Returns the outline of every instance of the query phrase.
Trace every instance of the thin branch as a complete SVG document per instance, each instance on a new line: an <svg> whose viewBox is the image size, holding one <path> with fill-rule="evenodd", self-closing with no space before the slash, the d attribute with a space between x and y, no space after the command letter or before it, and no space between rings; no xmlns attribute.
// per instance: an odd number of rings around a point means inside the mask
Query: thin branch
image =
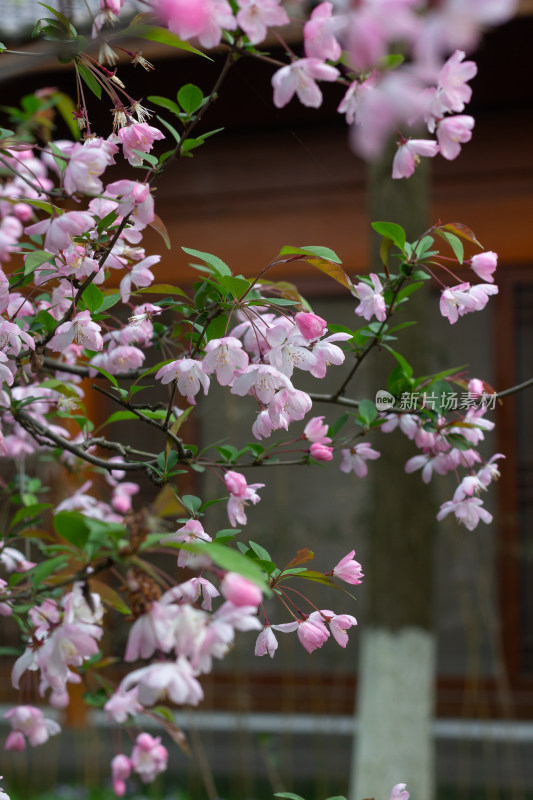
<svg viewBox="0 0 533 800"><path fill-rule="evenodd" d="M514 386L502 391L496 393L496 397L499 399L516 393L532 386L533 386L533 378L531 378L526 381L520 384Z"/></svg>
<svg viewBox="0 0 533 800"><path fill-rule="evenodd" d="M151 474L151 466L155 464L156 460L148 462L111 462L97 457L87 452L81 447L70 442L31 416L26 411L12 408L11 412L18 423L40 444L50 447L55 445L73 454L83 460L110 471L114 470L135 471L145 471Z"/></svg>
<svg viewBox="0 0 533 800"><path fill-rule="evenodd" d="M176 447L180 460L185 460L191 457L192 453L184 448L182 440L177 436L166 428L163 424L156 420L146 416L137 408L132 406L128 403L105 389L92 383L92 388L100 392L129 411L136 415L139 419L156 428L173 441Z"/></svg>

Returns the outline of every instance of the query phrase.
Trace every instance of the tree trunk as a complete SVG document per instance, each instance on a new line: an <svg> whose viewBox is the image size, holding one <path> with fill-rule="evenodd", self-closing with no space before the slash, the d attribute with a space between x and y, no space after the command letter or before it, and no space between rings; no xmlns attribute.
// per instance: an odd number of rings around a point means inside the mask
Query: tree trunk
<svg viewBox="0 0 533 800"><path fill-rule="evenodd" d="M405 475L404 464L416 452L412 443L399 430L374 439L373 443L383 455L369 469L370 512L365 570L367 613L361 622L361 651L358 675L358 737L354 744L351 780L351 800L374 797L378 800L387 800L394 783L405 782L415 800L431 800L434 796L434 764L431 726L434 704L435 643L432 631L433 617L432 571L433 567L433 539L436 512L427 487L421 483L419 474ZM428 178L423 166L410 180L394 181L390 178L391 156L389 152L371 171L369 185L369 208L371 220L391 221L403 225L411 242L427 228ZM413 296L398 321L417 319L417 324L399 332L397 348L413 366L415 376L429 373L426 354L428 299L425 287ZM383 349L371 379L376 380L376 389L386 388L386 377L397 362ZM382 271L378 250L379 243L376 236L372 253L372 271Z"/></svg>

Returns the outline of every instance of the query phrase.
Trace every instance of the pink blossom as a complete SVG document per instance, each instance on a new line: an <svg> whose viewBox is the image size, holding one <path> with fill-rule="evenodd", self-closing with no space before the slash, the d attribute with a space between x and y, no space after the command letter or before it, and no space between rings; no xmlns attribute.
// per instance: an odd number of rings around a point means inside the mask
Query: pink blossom
<svg viewBox="0 0 533 800"><path fill-rule="evenodd" d="M319 443L312 443L309 449L310 454L313 459L320 461L331 461L333 458L333 448L323 444Z"/></svg>
<svg viewBox="0 0 533 800"><path fill-rule="evenodd" d="M303 337L310 341L320 338L324 333L327 327L327 321L319 316L311 312L298 312L295 316L294 320L299 330Z"/></svg>
<svg viewBox="0 0 533 800"><path fill-rule="evenodd" d="M304 429L303 434L309 442L323 444L327 445L331 443L331 438L327 436L328 430L328 425L323 422L325 416L313 417L306 425Z"/></svg>
<svg viewBox="0 0 533 800"><path fill-rule="evenodd" d="M364 576L362 572L362 568L358 561L354 561L355 550L351 550L346 556L342 558L334 568L332 572L333 576L345 582L353 585L357 585L361 583Z"/></svg>
<svg viewBox="0 0 533 800"><path fill-rule="evenodd" d="M463 61L466 53L457 49L444 64L439 73L437 94L438 100L445 111L461 112L472 97L472 89L465 83L477 75L477 64L472 61Z"/></svg>
<svg viewBox="0 0 533 800"><path fill-rule="evenodd" d="M376 274L372 273L370 275L373 286L373 288L366 283L360 281L354 288L354 292L360 301L359 306L355 309L355 313L369 320L374 316L380 321L386 321L386 304L382 293L383 287L379 278Z"/></svg>
<svg viewBox="0 0 533 800"><path fill-rule="evenodd" d="M409 459L406 463L405 468L405 472L409 474L419 469L422 469L422 479L425 484L429 483L434 472L440 475L444 475L455 468L457 465L450 453L441 452L434 454L430 453L420 454Z"/></svg>
<svg viewBox="0 0 533 800"><path fill-rule="evenodd" d="M121 514L125 514L132 510L132 496L136 494L141 490L138 484L130 482L120 482L114 490L111 504L114 509Z"/></svg>
<svg viewBox="0 0 533 800"><path fill-rule="evenodd" d="M107 353L106 367L107 371L114 375L123 374L141 367L145 359L145 354L139 348L128 345L120 345Z"/></svg>
<svg viewBox="0 0 533 800"><path fill-rule="evenodd" d="M131 760L131 765L133 769L140 777L143 783L149 783L153 781L157 775L166 770L168 757L168 753L165 747L161 745L161 741L160 737L153 737L147 733L142 733L137 736L136 743L132 751Z"/></svg>
<svg viewBox="0 0 533 800"><path fill-rule="evenodd" d="M55 721L45 718L42 711L34 706L22 705L9 710L4 714L4 718L9 720L13 731L17 733L22 734L27 738L30 745L34 747L43 744L52 736L58 734L61 730L60 725ZM21 742L20 737L12 737L11 741L6 742L6 749L21 749Z"/></svg>
<svg viewBox="0 0 533 800"><path fill-rule="evenodd" d="M88 212L81 212L74 211L70 212L66 212L61 215L48 218L25 228L25 234L45 234L44 246L45 250L56 254L72 245L72 238L88 231L94 227L95 221L93 216Z"/></svg>
<svg viewBox="0 0 533 800"><path fill-rule="evenodd" d="M474 271L482 280L490 283L494 282L493 274L496 269L498 257L496 252L488 251L473 256L469 263Z"/></svg>
<svg viewBox="0 0 533 800"><path fill-rule="evenodd" d="M332 3L326 1L321 3L314 8L309 19L304 26L304 44L306 56L326 60L337 61L341 58L342 49L333 32L335 23L335 19L332 15L333 7Z"/></svg>
<svg viewBox="0 0 533 800"><path fill-rule="evenodd" d="M119 148L111 142L98 138L88 139L83 143L77 143L70 148L68 152L69 161L63 175L64 189L71 194L78 192L90 195L100 194L103 190L103 184L99 177L109 165L115 163L114 157Z"/></svg>
<svg viewBox="0 0 533 800"><path fill-rule="evenodd" d="M125 794L126 788L125 781L130 777L132 764L129 758L123 754L118 754L111 760L111 765L113 788L114 793L119 797L121 797Z"/></svg>
<svg viewBox="0 0 533 800"><path fill-rule="evenodd" d="M267 408L258 414L255 421L252 426L252 432L256 439L268 438L276 428L270 417Z"/></svg>
<svg viewBox="0 0 533 800"><path fill-rule="evenodd" d="M195 405L195 395L199 393L201 386L207 395L210 383L210 380L203 370L202 363L198 360L187 358L182 358L165 365L156 373L155 378L160 379L163 384L167 384L173 381L177 381L177 388L182 395L186 396L190 404Z"/></svg>
<svg viewBox="0 0 533 800"><path fill-rule="evenodd" d="M157 650L168 652L174 647L175 639L173 627L178 613L177 606L164 603L160 601L154 601L146 612L137 618L130 628L124 657L124 661L129 662L135 661L140 658L147 659Z"/></svg>
<svg viewBox="0 0 533 800"><path fill-rule="evenodd" d="M447 501L443 503L440 510L437 515L437 520L441 520L450 513L453 512L459 522L463 524L470 530L474 530L477 526L480 520L488 524L492 521L493 517L483 506L482 500L476 497L468 497L459 501Z"/></svg>
<svg viewBox="0 0 533 800"><path fill-rule="evenodd" d="M118 132L118 137L123 147L124 155L132 166L141 166L143 162L142 156L134 151L139 151L146 154L152 150L154 141L161 140L165 138L164 134L158 129L149 125L148 123L137 123L120 128Z"/></svg>
<svg viewBox="0 0 533 800"><path fill-rule="evenodd" d="M369 443L364 442L358 444L351 448L342 450L343 459L340 466L341 471L348 473L352 470L359 477L364 477L368 474L367 460L374 460L380 457L381 454L370 447Z"/></svg>
<svg viewBox="0 0 533 800"><path fill-rule="evenodd" d="M227 30L235 30L237 26L237 22L230 5L226 0L206 0L207 4L207 13L204 25L202 29L198 34L198 38L201 45L206 48L211 48L215 47L220 43L222 36L222 29Z"/></svg>
<svg viewBox="0 0 533 800"><path fill-rule="evenodd" d="M312 375L317 378L322 378L326 375L327 367L331 365L339 365L343 363L345 359L345 353L336 345L332 343L336 341L346 341L352 338L352 335L348 333L338 332L327 337L317 342L313 347L313 354L316 359L315 365L310 370Z"/></svg>
<svg viewBox="0 0 533 800"><path fill-rule="evenodd" d="M311 371L316 364L316 357L307 348L307 340L301 334L298 328L295 324L289 332L284 325L277 325L267 330L266 339L271 348L266 357L271 365L289 378L291 378L295 367L304 371Z"/></svg>
<svg viewBox="0 0 533 800"><path fill-rule="evenodd" d="M442 292L440 300L440 313L446 317L452 325L458 320L459 316L470 311L476 310L476 303L469 293L471 286L469 283L463 283L453 287L449 287Z"/></svg>
<svg viewBox="0 0 533 800"><path fill-rule="evenodd" d="M205 27L208 20L209 7L207 0L157 0L156 7L157 12L167 27L174 33L182 39L187 40L201 33Z"/></svg>
<svg viewBox="0 0 533 800"><path fill-rule="evenodd" d="M244 509L250 502L255 505L261 500L256 490L265 486L261 483L247 484L246 479L240 474L233 471L226 471L224 478L227 487L230 492L230 497L228 501L227 511L230 524L234 527L247 524L247 518Z"/></svg>
<svg viewBox="0 0 533 800"><path fill-rule="evenodd" d="M326 64L318 58L304 58L299 59L275 72L272 78L272 83L274 90L274 104L277 108L281 108L288 104L295 93L302 104L308 107L318 108L322 102L322 93L315 80L335 81L339 75L339 71L334 67Z"/></svg>
<svg viewBox="0 0 533 800"><path fill-rule="evenodd" d="M149 184L124 179L109 184L106 188L107 193L112 197L118 199L118 206L117 208L119 215L123 217L133 212L138 221L143 225L150 224L154 219L154 203Z"/></svg>
<svg viewBox="0 0 533 800"><path fill-rule="evenodd" d="M256 641L254 653L257 656L262 656L266 654L273 658L278 647L278 643L270 625L266 625L259 635Z"/></svg>
<svg viewBox="0 0 533 800"><path fill-rule="evenodd" d="M121 724L126 721L129 715L134 716L138 713L143 711L143 707L138 700L138 688L137 686L127 691L123 691L120 689L114 692L105 704L104 708L107 718Z"/></svg>
<svg viewBox="0 0 533 800"><path fill-rule="evenodd" d="M213 539L204 530L200 521L193 519L189 519L185 524L174 533L165 538L165 541L172 542L179 542L188 543L200 540L209 542ZM186 567L194 555L185 550L180 550L178 556L178 567Z"/></svg>
<svg viewBox="0 0 533 800"><path fill-rule="evenodd" d="M16 216L10 215L6 215L0 222L0 261L9 261L9 254L16 246L23 232L23 227L20 221Z"/></svg>
<svg viewBox="0 0 533 800"><path fill-rule="evenodd" d="M436 141L423 139L408 139L399 146L394 157L392 175L393 179L409 178L414 172L416 167L420 162L420 156L425 156L434 157L439 151L439 147Z"/></svg>
<svg viewBox="0 0 533 800"><path fill-rule="evenodd" d="M281 0L237 0L240 9L237 14L237 21L239 25L246 34L252 44L257 44L263 41L267 34L267 28L271 26L282 26L290 23L290 21L285 11L280 4Z"/></svg>
<svg viewBox="0 0 533 800"><path fill-rule="evenodd" d="M0 800L10 800L10 798L8 794L0 787ZM0 779L2 779L2 776L0 776Z"/></svg>
<svg viewBox="0 0 533 800"><path fill-rule="evenodd" d="M245 368L234 380L231 392L240 396L250 393L254 394L260 403L267 405L271 402L277 390L283 387L290 387L291 383L287 376L283 374L280 370L272 366L264 364L256 365L252 364Z"/></svg>
<svg viewBox="0 0 533 800"><path fill-rule="evenodd" d="M205 349L206 354L202 362L202 368L206 374L216 372L217 380L221 386L226 386L231 385L237 372L246 368L249 361L248 356L242 349L242 343L235 337L230 336L219 339L213 339L209 341Z"/></svg>
<svg viewBox="0 0 533 800"><path fill-rule="evenodd" d="M441 155L448 160L453 160L459 155L461 148L461 144L470 141L472 137L472 132L475 122L473 116L463 115L456 115L458 116L447 117L441 120L437 128L437 137Z"/></svg>
<svg viewBox="0 0 533 800"><path fill-rule="evenodd" d="M486 487L493 481L499 479L500 475L498 467L494 462L501 458L505 458L505 455L499 453L492 456L478 472L477 476L483 485Z"/></svg>
<svg viewBox="0 0 533 800"><path fill-rule="evenodd" d="M120 290L122 301L126 303L130 300L131 286L133 285L138 288L145 288L151 285L154 279L151 267L160 262L161 255L151 255L134 264L130 271L125 274L120 283Z"/></svg>
<svg viewBox="0 0 533 800"><path fill-rule="evenodd" d="M100 332L101 326L92 321L90 310L86 310L79 313L72 319L58 326L48 346L53 350L58 351L64 351L70 344L74 343L82 347L95 351L100 351L103 347L103 340Z"/></svg>
<svg viewBox="0 0 533 800"><path fill-rule="evenodd" d="M138 698L143 707L149 707L158 702L170 701L178 705L198 705L203 698L203 691L200 684L196 678L196 674L190 662L184 656L180 656L176 661L160 661L134 671L128 674L122 681L120 685L120 691L126 693L134 686L138 686ZM198 637L200 631L196 630L194 634Z"/></svg>
<svg viewBox="0 0 533 800"><path fill-rule="evenodd" d="M409 800L410 794L406 789L406 783L399 783L394 786L392 790L390 795L389 800Z"/></svg>
<svg viewBox="0 0 533 800"><path fill-rule="evenodd" d="M8 572L25 572L37 565L35 563L28 561L19 551L14 548L5 546L5 542L0 542L0 562Z"/></svg>
<svg viewBox="0 0 533 800"><path fill-rule="evenodd" d="M338 615L331 611L327 610L315 611L310 615L310 619L315 616L319 616L326 621L330 628L331 633L339 645L344 648L348 645L348 634L345 632L351 627L357 625L357 621L352 615L346 614L342 614Z"/></svg>
<svg viewBox="0 0 533 800"><path fill-rule="evenodd" d="M237 573L231 572L227 572L222 581L220 586L222 595L229 601L236 606L253 606L257 607L262 601L262 592L259 586Z"/></svg>
<svg viewBox="0 0 533 800"><path fill-rule="evenodd" d="M304 417L312 407L312 401L309 395L303 391L292 388L288 388L279 390L272 400L268 409L270 418L273 424L277 428L284 428L286 431L291 422L303 419Z"/></svg>
<svg viewBox="0 0 533 800"><path fill-rule="evenodd" d="M272 628L279 631L287 633L296 630L299 641L309 654L316 649L322 647L330 635L319 612L317 617L315 611L306 620L299 620L289 623L285 623L278 625L273 625Z"/></svg>

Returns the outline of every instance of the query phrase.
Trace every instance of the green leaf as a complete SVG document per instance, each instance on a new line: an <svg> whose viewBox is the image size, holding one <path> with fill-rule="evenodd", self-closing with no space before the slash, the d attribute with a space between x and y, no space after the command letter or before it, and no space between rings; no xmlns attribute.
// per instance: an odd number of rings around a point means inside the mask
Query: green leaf
<svg viewBox="0 0 533 800"><path fill-rule="evenodd" d="M103 708L108 699L108 694L106 690L102 687L93 692L83 692L83 699L86 705L97 708Z"/></svg>
<svg viewBox="0 0 533 800"><path fill-rule="evenodd" d="M0 53L5 51L6 47L6 45L0 42Z"/></svg>
<svg viewBox="0 0 533 800"><path fill-rule="evenodd" d="M39 564L28 572L31 578L34 588L38 588L48 577L58 569L66 565L69 560L67 556L61 555L44 561Z"/></svg>
<svg viewBox="0 0 533 800"><path fill-rule="evenodd" d="M132 25L127 30L128 33L151 41L155 41L172 47L190 52L203 57L209 60L213 60L209 56L191 45L166 29L158 26L146 26Z"/></svg>
<svg viewBox="0 0 533 800"><path fill-rule="evenodd" d="M249 545L251 550L261 559L267 561L271 561L271 557L267 550L255 542L249 541Z"/></svg>
<svg viewBox="0 0 533 800"><path fill-rule="evenodd" d="M205 332L206 338L208 341L215 339L222 338L226 332L228 318L226 314L220 314L211 320Z"/></svg>
<svg viewBox="0 0 533 800"><path fill-rule="evenodd" d="M359 402L358 412L358 421L362 421L363 427L370 427L371 423L377 418L378 412L374 402L368 399L364 399Z"/></svg>
<svg viewBox="0 0 533 800"><path fill-rule="evenodd" d="M85 289L78 303L79 307L83 310L84 308L89 310L91 313L95 313L98 308L103 304L103 295L100 289L99 289L91 282Z"/></svg>
<svg viewBox="0 0 533 800"><path fill-rule="evenodd" d="M398 362L402 369L402 370L406 377L411 378L413 374L413 369L411 366L403 356L388 345L384 344L382 346L390 352Z"/></svg>
<svg viewBox="0 0 533 800"><path fill-rule="evenodd" d="M52 507L52 504L46 503L41 503L37 504L34 504L30 506L21 508L14 514L9 527L13 528L19 523L24 521L27 524L31 520L32 522L45 510Z"/></svg>
<svg viewBox="0 0 533 800"><path fill-rule="evenodd" d="M101 100L102 88L96 79L91 71L78 59L76 59L75 64L80 76L86 84L97 97Z"/></svg>
<svg viewBox="0 0 533 800"><path fill-rule="evenodd" d="M173 286L169 284L156 284L149 287L139 289L134 292L136 294L140 293L155 294L179 295L182 296L187 297L186 293L178 287Z"/></svg>
<svg viewBox="0 0 533 800"><path fill-rule="evenodd" d="M220 276L219 279L220 284L230 291L234 298L238 300L246 293L252 284L247 280L241 276Z"/></svg>
<svg viewBox="0 0 533 800"><path fill-rule="evenodd" d="M342 263L340 259L332 249L321 246L305 246L299 247L289 246L285 246L280 251L279 255L292 254L297 254L312 255L340 264Z"/></svg>
<svg viewBox="0 0 533 800"><path fill-rule="evenodd" d="M177 130L169 123L160 116L156 114L156 117L161 124L163 124L170 132L178 144L181 142L181 137Z"/></svg>
<svg viewBox="0 0 533 800"><path fill-rule="evenodd" d="M202 501L199 497L192 495L185 495L179 498L184 507L190 512L194 517L202 505Z"/></svg>
<svg viewBox="0 0 533 800"><path fill-rule="evenodd" d="M46 263L55 264L55 256L47 251L36 250L27 254L24 263L24 274L27 275L31 273L36 269Z"/></svg>
<svg viewBox="0 0 533 800"><path fill-rule="evenodd" d="M401 54L390 54L380 59L378 68L381 70L390 70L394 69L400 65L405 61L405 56ZM327 800L332 800L331 798Z"/></svg>
<svg viewBox="0 0 533 800"><path fill-rule="evenodd" d="M84 548L89 537L90 531L85 518L80 512L72 511L61 511L56 514L54 518L54 527L57 533L80 550Z"/></svg>
<svg viewBox="0 0 533 800"><path fill-rule="evenodd" d="M170 111L179 116L181 112L180 108L175 101L164 97L155 95L147 96L147 100L152 103L160 106L165 108Z"/></svg>
<svg viewBox="0 0 533 800"><path fill-rule="evenodd" d="M275 797L285 798L287 800L305 800L301 796L293 793L287 792L279 792L274 794Z"/></svg>
<svg viewBox="0 0 533 800"><path fill-rule="evenodd" d="M31 326L31 330L35 327L34 322L38 326L44 328L47 334L52 333L55 329L57 322L51 314L43 309L37 313Z"/></svg>
<svg viewBox="0 0 533 800"><path fill-rule="evenodd" d="M465 225L457 222L453 222L440 226L442 230L447 231L472 243L482 248L481 243L477 239L473 231Z"/></svg>
<svg viewBox="0 0 533 800"><path fill-rule="evenodd" d="M157 167L159 163L158 159L154 154L148 153L135 149L132 150L136 155L140 157L143 162L146 161L152 167Z"/></svg>
<svg viewBox="0 0 533 800"><path fill-rule="evenodd" d="M425 284L423 281L418 281L410 283L406 286L401 289L396 296L395 303L398 303L409 296Z"/></svg>
<svg viewBox="0 0 533 800"><path fill-rule="evenodd" d="M447 241L454 253L459 263L462 264L464 259L464 247L461 240L455 234L439 228L435 228L435 232Z"/></svg>
<svg viewBox="0 0 533 800"><path fill-rule="evenodd" d="M101 304L95 309L95 313L101 313L107 310L115 305L121 301L121 297L120 293L112 293L110 294L104 295Z"/></svg>
<svg viewBox="0 0 533 800"><path fill-rule="evenodd" d="M177 94L177 99L180 105L186 114L190 116L197 110L199 109L202 104L204 97L202 92L198 87L193 84L186 84L185 86L181 87Z"/></svg>
<svg viewBox="0 0 533 800"><path fill-rule="evenodd" d="M407 391L412 388L412 381L405 373L401 365L397 364L390 373L387 379L387 388L390 393L394 395L400 395L402 392Z"/></svg>
<svg viewBox="0 0 533 800"><path fill-rule="evenodd" d="M95 366L91 364L91 369L94 369L106 378L117 388L118 388L118 382L116 378L105 370L100 367Z"/></svg>
<svg viewBox="0 0 533 800"><path fill-rule="evenodd" d="M193 542L185 544L181 544L180 547L190 552L204 554L206 555L218 566L226 570L236 572L259 586L265 595L271 595L271 590L262 570L254 561L248 558L236 550L216 542Z"/></svg>
<svg viewBox="0 0 533 800"><path fill-rule="evenodd" d="M299 577L329 586L333 588L339 589L343 590L343 587L341 587L330 577L320 572L312 570L305 570L305 571L297 573L297 577Z"/></svg>
<svg viewBox="0 0 533 800"><path fill-rule="evenodd" d="M210 266L218 276L232 276L231 269L221 259L214 255L204 252L189 248L184 247L180 248L187 254L199 259Z"/></svg>
<svg viewBox="0 0 533 800"><path fill-rule="evenodd" d="M68 165L69 161L64 152L53 142L49 142L47 146L51 151L53 155L56 165L61 175L63 173Z"/></svg>
<svg viewBox="0 0 533 800"><path fill-rule="evenodd" d="M377 233L392 240L393 243L403 252L406 240L406 235L404 229L399 225L395 223L385 222L373 222L372 227Z"/></svg>

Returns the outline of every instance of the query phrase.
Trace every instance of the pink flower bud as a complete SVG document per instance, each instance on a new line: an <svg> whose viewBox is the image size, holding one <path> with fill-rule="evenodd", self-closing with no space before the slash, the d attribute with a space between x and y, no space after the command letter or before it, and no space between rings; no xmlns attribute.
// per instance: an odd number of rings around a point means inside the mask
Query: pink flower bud
<svg viewBox="0 0 533 800"><path fill-rule="evenodd" d="M327 326L327 321L315 314L310 312L300 312L295 315L295 321L302 336L309 340L317 339L322 336Z"/></svg>
<svg viewBox="0 0 533 800"><path fill-rule="evenodd" d="M18 731L11 731L8 736L5 743L4 747L6 750L23 751L26 745L24 736L22 732Z"/></svg>
<svg viewBox="0 0 533 800"><path fill-rule="evenodd" d="M316 442L310 445L310 455L315 459L319 461L331 461L333 458L333 451L332 447Z"/></svg>
<svg viewBox="0 0 533 800"><path fill-rule="evenodd" d="M262 593L260 588L249 580L237 573L231 572L227 572L222 581L220 588L223 595L227 600L237 606L253 606L257 607L262 601Z"/></svg>
<svg viewBox="0 0 533 800"><path fill-rule="evenodd" d="M484 388L484 383L479 379L475 378L468 381L468 390L470 393L480 397L484 394L485 389Z"/></svg>
<svg viewBox="0 0 533 800"><path fill-rule="evenodd" d="M230 492L232 494L239 497L244 496L247 486L246 478L242 475L233 471L229 471L225 474L224 478L226 486Z"/></svg>
<svg viewBox="0 0 533 800"><path fill-rule="evenodd" d="M496 253L492 251L481 253L472 257L471 262L471 266L474 271L482 280L491 283L495 282L492 275L496 268L498 257Z"/></svg>
<svg viewBox="0 0 533 800"><path fill-rule="evenodd" d="M200 33L205 26L208 19L208 6L206 0L160 0L156 4L156 8L159 15L163 21L169 28L173 32L183 39L188 39Z"/></svg>

